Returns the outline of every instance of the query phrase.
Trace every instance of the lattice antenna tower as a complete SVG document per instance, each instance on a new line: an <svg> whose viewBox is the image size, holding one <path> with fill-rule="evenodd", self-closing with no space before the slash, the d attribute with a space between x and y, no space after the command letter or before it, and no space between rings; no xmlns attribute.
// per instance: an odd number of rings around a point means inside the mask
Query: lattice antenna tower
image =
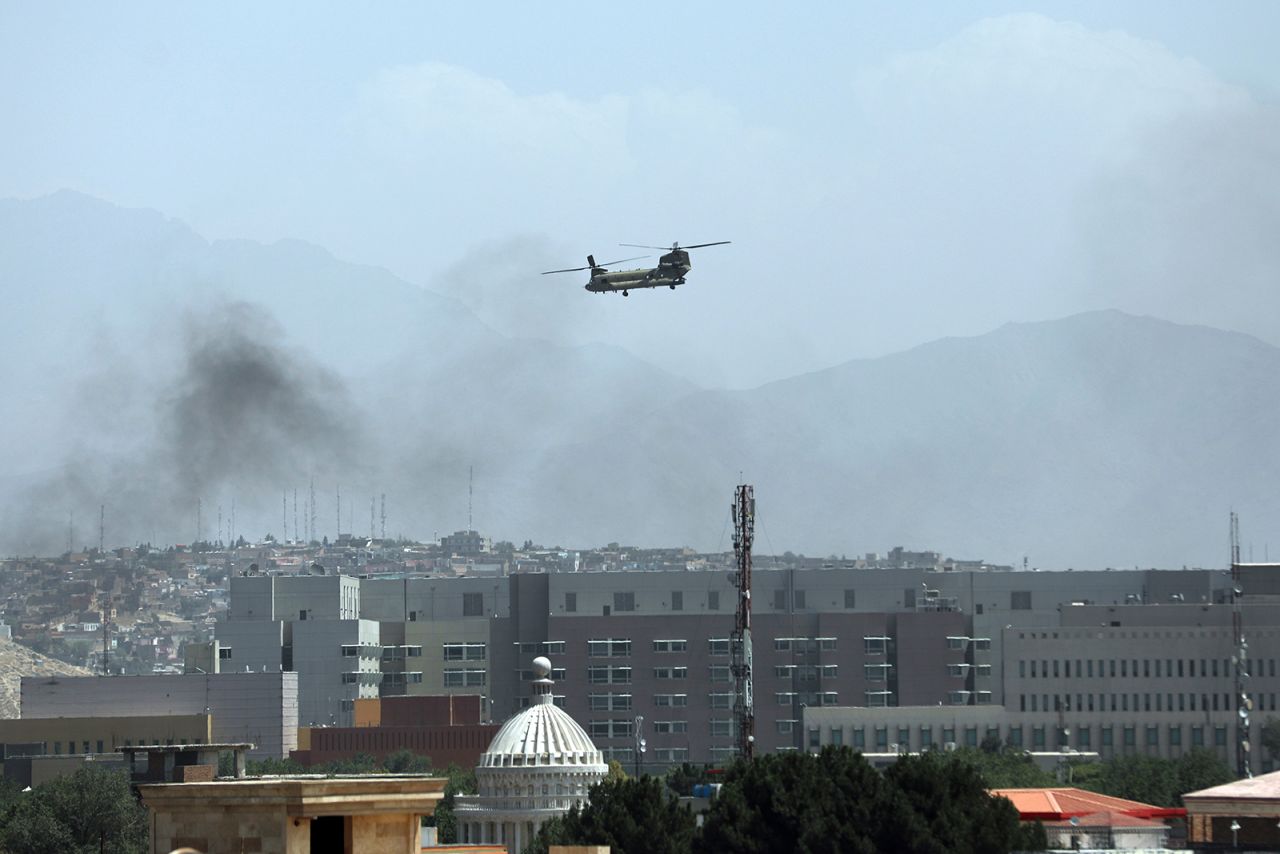
<svg viewBox="0 0 1280 854"><path fill-rule="evenodd" d="M105 540L105 504L100 504L100 511L99 538L99 555L104 554Z"/></svg>
<svg viewBox="0 0 1280 854"><path fill-rule="evenodd" d="M742 484L736 488L734 501L731 506L734 529L733 543L736 563L737 604L734 629L730 642L732 658L731 669L735 682L734 718L736 726L737 752L741 758L751 760L754 752L754 704L753 693L751 623L751 555L754 532L755 503L752 485Z"/></svg>
<svg viewBox="0 0 1280 854"><path fill-rule="evenodd" d="M474 530L473 521L473 495L474 473L474 467L469 465L468 512L468 523L467 530L469 532Z"/></svg>
<svg viewBox="0 0 1280 854"><path fill-rule="evenodd" d="M1243 591L1241 574L1239 523L1237 515L1233 510L1230 514L1232 619L1234 650L1232 658L1234 665L1234 685L1238 718L1236 745L1237 773L1238 777L1251 777L1250 748L1250 714L1253 704L1245 688L1250 675L1248 668L1248 645L1243 631L1242 608Z"/></svg>
<svg viewBox="0 0 1280 854"><path fill-rule="evenodd" d="M309 542L316 539L317 506L314 483L314 478L312 478L310 484L310 500L309 529L308 540Z"/></svg>
<svg viewBox="0 0 1280 854"><path fill-rule="evenodd" d="M386 497L385 493L381 493L381 508L380 519L381 527L380 531L381 539L386 540Z"/></svg>

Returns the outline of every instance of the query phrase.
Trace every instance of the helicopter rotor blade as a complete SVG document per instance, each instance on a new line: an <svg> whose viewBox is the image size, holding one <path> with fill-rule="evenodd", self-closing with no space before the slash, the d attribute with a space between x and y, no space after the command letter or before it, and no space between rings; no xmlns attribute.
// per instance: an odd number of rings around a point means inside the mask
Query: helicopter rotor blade
<svg viewBox="0 0 1280 854"><path fill-rule="evenodd" d="M675 251L681 249L691 249L731 243L731 241L718 241L716 242L688 245L682 246L678 244L674 244L668 247L661 247L645 245L622 243L618 245L622 246L640 248L658 249L664 251Z"/></svg>
<svg viewBox="0 0 1280 854"><path fill-rule="evenodd" d="M604 267L636 260L640 260L651 256L635 256L635 257L616 260L601 263L599 266Z"/></svg>
<svg viewBox="0 0 1280 854"><path fill-rule="evenodd" d="M567 272L576 272L591 269L588 267L580 267L576 268L568 268L543 272L542 275Z"/></svg>

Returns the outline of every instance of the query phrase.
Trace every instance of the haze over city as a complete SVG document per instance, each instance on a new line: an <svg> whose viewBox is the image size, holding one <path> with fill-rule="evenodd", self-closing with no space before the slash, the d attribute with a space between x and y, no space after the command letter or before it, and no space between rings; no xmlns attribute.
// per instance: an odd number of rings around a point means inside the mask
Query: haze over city
<svg viewBox="0 0 1280 854"><path fill-rule="evenodd" d="M0 431L1 550L60 552L73 524L94 543L99 506L108 504L112 542L190 542L199 499L208 533L219 506L249 538L289 525L292 494L315 482L325 529L341 484L345 528L366 531L370 499L387 493L394 532L423 539L468 525L468 473L475 468L474 523L496 538L588 545L611 541L721 548L728 495L740 478L757 484L766 551L856 553L902 544L1018 566L1219 565L1226 560L1226 511L1236 509L1261 560L1280 510L1276 409L1280 164L1274 5L1234 5L988 4L918 8L831 6L797 14L775 7L508 8L493 12L405 5L230 8L0 6L0 110L0 285L14 322L0 349L12 416ZM631 254L617 243L734 242L695 252L687 286L615 296L584 293L585 274L542 278L540 271Z"/></svg>

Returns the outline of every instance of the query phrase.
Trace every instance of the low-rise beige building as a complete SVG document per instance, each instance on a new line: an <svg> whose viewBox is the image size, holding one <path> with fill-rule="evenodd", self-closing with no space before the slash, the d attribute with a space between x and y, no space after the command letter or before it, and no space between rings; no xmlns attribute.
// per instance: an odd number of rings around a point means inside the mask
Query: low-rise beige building
<svg viewBox="0 0 1280 854"><path fill-rule="evenodd" d="M243 851L279 854L419 854L421 819L433 813L447 780L429 777L380 775L352 777L301 777L259 778L193 783L143 785L138 788L150 815L150 851L160 854L188 846L206 854L238 854Z"/></svg>

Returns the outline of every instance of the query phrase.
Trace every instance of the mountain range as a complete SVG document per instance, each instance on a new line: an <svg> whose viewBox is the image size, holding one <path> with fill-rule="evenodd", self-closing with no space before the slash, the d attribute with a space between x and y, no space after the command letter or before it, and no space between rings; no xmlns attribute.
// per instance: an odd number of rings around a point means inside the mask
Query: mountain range
<svg viewBox="0 0 1280 854"><path fill-rule="evenodd" d="M98 514L104 505L110 542L187 542L199 533L213 536L216 510L249 538L294 527L293 490L297 489L302 529L312 482L318 495L317 534L368 532L370 501L386 494L389 533L422 538L473 524L496 538L586 547L610 541L726 550L728 505L735 483L753 482L759 504L758 550L850 555L901 544L967 558L1044 567L1222 565L1229 509L1240 511L1246 542L1280 512L1280 440L1276 436L1280 350L1247 335L1107 311L1005 326L978 337L945 339L879 358L856 360L742 391L702 388L607 344L575 347L500 334L454 299L299 242L209 241L156 212L124 209L73 192L0 203L0 287L13 324L0 341L0 376L12 413L0 433L0 551L51 552L96 539Z"/></svg>

